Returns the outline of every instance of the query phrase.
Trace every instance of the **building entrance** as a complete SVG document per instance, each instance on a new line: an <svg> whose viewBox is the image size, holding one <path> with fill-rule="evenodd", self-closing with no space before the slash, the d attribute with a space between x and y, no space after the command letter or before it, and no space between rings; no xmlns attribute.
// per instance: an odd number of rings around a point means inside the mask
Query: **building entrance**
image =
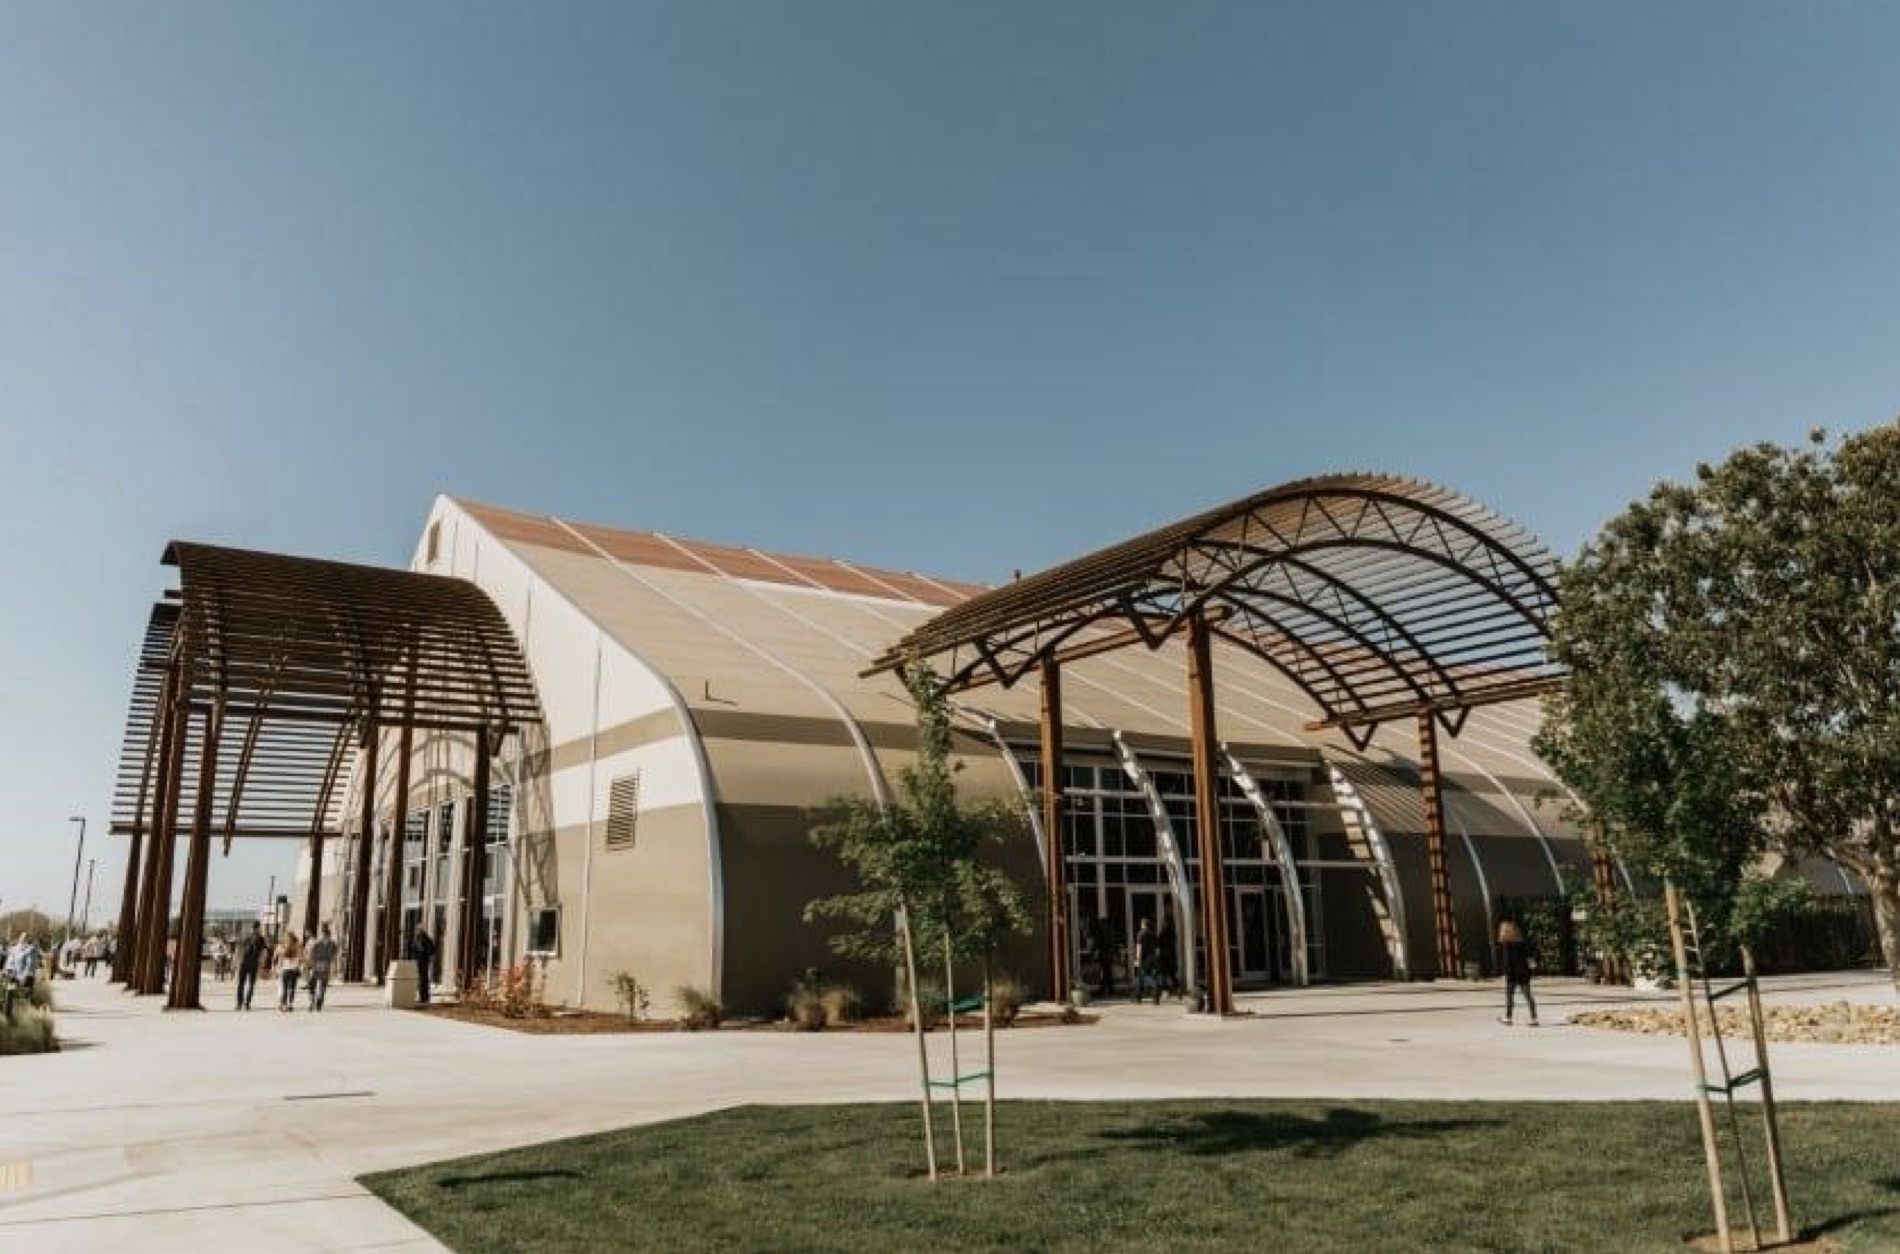
<svg viewBox="0 0 1900 1254"><path fill-rule="evenodd" d="M1231 888L1232 904L1229 953L1231 970L1236 983L1283 982L1291 979L1290 932L1283 890L1278 884L1265 885L1236 885Z"/></svg>

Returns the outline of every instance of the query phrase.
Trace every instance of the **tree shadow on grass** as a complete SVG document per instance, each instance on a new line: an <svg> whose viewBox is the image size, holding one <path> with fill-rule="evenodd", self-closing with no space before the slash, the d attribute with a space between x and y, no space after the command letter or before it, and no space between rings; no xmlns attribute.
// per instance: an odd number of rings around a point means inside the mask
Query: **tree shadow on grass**
<svg viewBox="0 0 1900 1254"><path fill-rule="evenodd" d="M1333 1107L1316 1118L1283 1112L1210 1111L1166 1116L1145 1127L1104 1130L1098 1138L1140 1149L1209 1157L1251 1152L1285 1152L1301 1158L1332 1158L1368 1140L1425 1140L1464 1130L1495 1125L1496 1120L1456 1119L1390 1121L1375 1113L1349 1107ZM1049 1156L1045 1161L1092 1155L1100 1151L1092 1148Z"/></svg>
<svg viewBox="0 0 1900 1254"><path fill-rule="evenodd" d="M434 1182L437 1188L454 1191L477 1185L528 1183L551 1180L576 1180L582 1178L581 1173L570 1169L540 1169L495 1172L478 1175L458 1175L446 1176Z"/></svg>

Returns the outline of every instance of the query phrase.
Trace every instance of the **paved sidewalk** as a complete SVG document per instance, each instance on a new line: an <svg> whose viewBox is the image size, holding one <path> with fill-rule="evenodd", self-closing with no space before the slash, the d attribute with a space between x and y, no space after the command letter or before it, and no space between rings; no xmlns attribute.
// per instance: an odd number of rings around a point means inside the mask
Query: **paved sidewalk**
<svg viewBox="0 0 1900 1254"><path fill-rule="evenodd" d="M205 1014L164 1014L156 1001L84 981L60 985L62 1054L0 1060L0 1249L210 1254L228 1250L421 1252L442 1247L352 1183L359 1173L748 1103L915 1099L913 1042L899 1035L745 1033L532 1037L379 1008L372 989L338 989L324 1015L224 1010L229 985L207 989L217 1008ZM1577 981L1540 982L1545 1028L1499 1026L1497 985L1355 985L1243 995L1247 1016L1214 1023L1174 1007L1108 1005L1096 1027L1004 1033L998 1045L1002 1095L1070 1099L1219 1096L1683 1100L1688 1089L1683 1042L1563 1026L1574 1010L1672 997L1613 998ZM1900 1100L1900 1053L1888 1046L1776 1045L1776 1090L1785 1099ZM1771 1001L1895 1000L1882 972L1773 979Z"/></svg>

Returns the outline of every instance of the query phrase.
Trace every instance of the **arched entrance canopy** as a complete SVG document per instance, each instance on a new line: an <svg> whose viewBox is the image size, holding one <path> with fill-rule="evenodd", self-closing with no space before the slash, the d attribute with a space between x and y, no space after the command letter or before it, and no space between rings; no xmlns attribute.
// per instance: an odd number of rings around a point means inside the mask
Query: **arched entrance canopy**
<svg viewBox="0 0 1900 1254"><path fill-rule="evenodd" d="M1061 664L1139 644L1151 649L1185 635L1200 874L1200 936L1209 956L1228 952L1211 643L1219 638L1275 666L1313 701L1320 715L1308 729L1337 728L1362 750L1383 721L1415 719L1433 894L1437 971L1453 976L1461 966L1445 853L1436 728L1456 736L1474 706L1529 696L1554 686L1562 678L1542 650L1557 603L1555 562L1534 536L1465 496L1412 478L1355 472L1295 481L1205 512L962 602L910 632L881 655L866 674L892 670L914 658L938 666L951 693L994 682L1009 687L1036 671L1042 691L1042 758L1046 779L1061 779ZM1058 851L1046 863L1052 992L1064 997L1068 979L1065 865ZM1206 963L1211 1006L1224 1013L1233 1007L1227 963L1213 957ZM1061 833L1062 789L1049 787L1042 796L1044 831Z"/></svg>
<svg viewBox="0 0 1900 1254"><path fill-rule="evenodd" d="M310 840L312 883L304 927L314 926L325 838L343 832L341 781L352 753L361 753L362 833L373 831L377 741L384 728L403 733L397 793L405 794L410 734L417 729L478 737L478 775L486 774L487 749L520 726L542 720L533 678L509 627L491 600L474 584L455 578L174 541L163 556L179 573L179 586L155 606L147 626L122 750L112 827L134 842L120 918L127 965L114 973L147 992L158 989L170 896L172 837L192 837L171 1005L197 1004L197 958L210 837L284 837ZM360 974L368 875L359 873L345 965ZM144 876L138 874L139 843L149 834Z"/></svg>
<svg viewBox="0 0 1900 1254"><path fill-rule="evenodd" d="M1208 511L972 598L918 627L880 656L870 673L897 668L908 656L938 661L946 667L951 692L993 682L1009 687L1037 668L1137 644L1156 648L1201 615L1214 635L1267 661L1299 686L1321 711L1315 726L1340 727L1362 746L1378 723L1430 710L1455 732L1471 706L1521 697L1550 686L1557 674L1542 651L1556 603L1554 560L1532 535L1465 496L1418 480L1381 474L1340 474L1292 482Z"/></svg>

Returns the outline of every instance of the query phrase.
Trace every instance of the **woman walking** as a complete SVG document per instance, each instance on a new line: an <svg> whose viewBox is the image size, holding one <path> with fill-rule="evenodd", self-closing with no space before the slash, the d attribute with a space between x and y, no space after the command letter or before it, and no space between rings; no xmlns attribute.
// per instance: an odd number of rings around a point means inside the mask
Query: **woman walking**
<svg viewBox="0 0 1900 1254"><path fill-rule="evenodd" d="M1539 1026L1538 1013L1531 986L1535 965L1525 933L1516 921L1507 919L1500 924L1498 934L1498 948L1506 983L1505 1013L1500 1022L1508 1026L1513 1023L1515 994L1521 989L1529 1015L1530 1026Z"/></svg>
<svg viewBox="0 0 1900 1254"><path fill-rule="evenodd" d="M281 989L279 1009L286 1012L294 1010L294 1006L302 958L303 947L296 933L287 931L278 948L277 955Z"/></svg>

